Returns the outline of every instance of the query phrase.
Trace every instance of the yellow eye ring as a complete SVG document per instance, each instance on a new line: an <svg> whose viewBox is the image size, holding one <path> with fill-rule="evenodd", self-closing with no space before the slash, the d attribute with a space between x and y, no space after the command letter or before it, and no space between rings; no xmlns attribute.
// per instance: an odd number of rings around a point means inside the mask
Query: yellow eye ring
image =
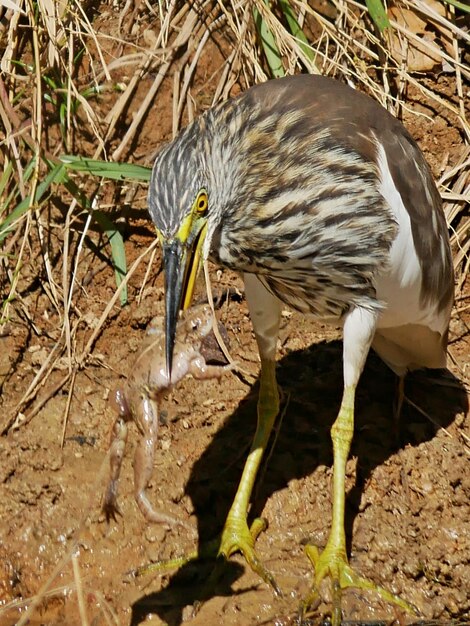
<svg viewBox="0 0 470 626"><path fill-rule="evenodd" d="M208 197L206 192L205 191L201 191L198 195L194 205L196 211L199 216L203 216L207 211L208 207Z"/></svg>

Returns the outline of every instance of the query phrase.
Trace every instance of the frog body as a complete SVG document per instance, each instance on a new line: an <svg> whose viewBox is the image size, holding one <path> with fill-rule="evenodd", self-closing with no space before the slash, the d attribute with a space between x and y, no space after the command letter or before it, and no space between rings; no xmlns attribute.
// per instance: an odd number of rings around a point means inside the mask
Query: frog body
<svg viewBox="0 0 470 626"><path fill-rule="evenodd" d="M158 405L162 395L189 374L198 379L220 378L228 370L232 369L231 365L209 365L201 353L202 343L212 330L213 324L213 316L211 308L207 305L200 305L192 308L184 313L182 319L178 322L171 375L169 380L166 369L165 335L160 318L154 318L148 326L144 340L131 368L127 382L116 390L111 400L118 414L113 427L110 451L110 476L103 503L103 510L108 521L120 512L117 502L117 487L128 435L128 423L132 421L136 423L140 438L134 455L134 495L140 510L148 521L171 524L181 523L173 517L155 510L148 499L146 489L152 475L158 431Z"/></svg>

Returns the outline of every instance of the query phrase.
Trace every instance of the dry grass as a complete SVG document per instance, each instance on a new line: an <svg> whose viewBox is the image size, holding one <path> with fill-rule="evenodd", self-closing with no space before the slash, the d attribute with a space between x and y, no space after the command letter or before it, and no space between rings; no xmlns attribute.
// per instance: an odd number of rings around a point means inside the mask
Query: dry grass
<svg viewBox="0 0 470 626"><path fill-rule="evenodd" d="M71 400L75 376L93 357L93 347L109 314L138 264L154 251L154 245L138 257L112 299L104 305L99 322L80 349L76 340L83 315L77 297L85 287L80 269L84 248L100 237L91 232L95 213L112 194L109 185L84 177L75 179L75 187L63 187L64 171L56 171L56 180L50 180L60 154L86 151L86 156L114 161L128 160L132 148L139 145L142 124L163 89L172 88L173 135L196 114L192 83L202 54L210 39L218 41L225 52L224 62L207 82L212 104L227 98L236 83L246 87L270 77L273 72L289 74L303 71L332 75L368 92L397 116L410 115L409 93L444 114L461 138L460 158L457 163L444 164L439 183L452 236L459 298L470 266L470 241L468 209L470 198L470 126L467 118L470 75L468 48L470 34L463 15L450 6L428 0L401 0L391 19L392 28L379 33L362 3L351 0L310 3L292 0L290 4L303 37L291 32L282 3L251 2L213 0L196 2L124 3L119 7L119 23L112 34L100 32L80 3L54 2L50 0L0 0L1 21L0 30L0 114L5 133L0 140L0 158L3 165L0 186L1 298L0 333L7 334L18 320L24 320L33 335L41 332L35 311L26 304L25 294L37 289L49 302L59 321L49 355L20 398L2 421L2 431L27 423L59 388L66 386ZM278 67L270 68L258 36L253 15L253 8L278 49ZM61 381L39 398L56 363L65 356L67 365ZM452 94L439 92L435 75L443 69L453 86ZM432 59L433 70L416 71L409 63L416 63L415 52ZM136 103L136 90L143 77L153 77L145 98ZM124 201L128 203L142 190L138 182L123 189ZM413 21L403 19L404 10L427 23L425 37ZM146 30L125 37L131 24L146 25ZM124 85L114 77L125 66L128 78ZM127 127L122 122L127 110L133 110L133 122ZM109 106L95 106L97 96L106 94ZM80 589L79 563L74 560L77 593ZM104 2L99 13L116 10ZM151 154L141 162L151 164ZM63 417L65 426L70 399Z"/></svg>

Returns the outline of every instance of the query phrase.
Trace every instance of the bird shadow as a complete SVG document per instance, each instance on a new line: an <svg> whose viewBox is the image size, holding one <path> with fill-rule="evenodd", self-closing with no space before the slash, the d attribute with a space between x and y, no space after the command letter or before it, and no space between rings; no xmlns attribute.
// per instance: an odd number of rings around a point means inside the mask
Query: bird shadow
<svg viewBox="0 0 470 626"><path fill-rule="evenodd" d="M420 410L405 402L399 424L394 423L393 401L398 380L375 354L371 352L357 390L354 438L350 455L357 456L356 481L347 494L345 528L350 552L353 523L358 514L364 486L372 471L403 446L416 445L433 438L439 429L448 426L459 412L467 409L467 395L462 384L448 371L417 372L409 374L406 380L405 393ZM288 354L278 362L277 377L284 396L289 398L279 432L268 463L260 471L261 480L255 485L250 518L261 515L267 500L275 492L282 489L292 480L310 475L320 465L331 466L333 460L330 430L339 409L342 393L342 343L338 341L325 341ZM220 534L239 482L244 462L255 430L258 387L257 381L218 431L205 451L193 466L186 490L191 499L198 522L199 549ZM213 576L214 559L205 561L190 562L174 573L163 590L145 595L137 600L132 607L132 626L139 624L149 612L155 613L170 626L177 626L184 621L183 609L189 605L196 606L212 597L234 595L231 584L243 574L243 567L232 559L224 564L222 576Z"/></svg>

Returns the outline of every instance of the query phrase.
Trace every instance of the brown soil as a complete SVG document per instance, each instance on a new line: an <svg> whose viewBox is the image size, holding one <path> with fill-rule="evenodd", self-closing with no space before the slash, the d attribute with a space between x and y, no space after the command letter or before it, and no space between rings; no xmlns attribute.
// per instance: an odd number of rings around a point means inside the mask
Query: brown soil
<svg viewBox="0 0 470 626"><path fill-rule="evenodd" d="M114 415L107 399L139 345L150 317L163 314L163 284L157 259L140 307L135 300L146 269L142 263L131 282L129 307L115 308L96 344L93 363L77 373L73 387L63 449L60 445L69 387L52 396L31 421L19 422L0 442L0 625L14 624L48 580L50 584L30 624L82 624L76 590L79 582L89 624L181 624L208 625L295 624L299 603L308 592L313 572L302 547L309 542L324 547L330 525L332 452L329 431L339 406L342 384L340 331L286 311L281 332L278 373L285 409L278 437L257 487L251 515L263 515L269 524L256 543L258 556L275 576L285 595L279 599L236 555L211 578L215 562L210 559L171 570L134 577L128 572L151 562L187 554L218 536L230 505L255 426L257 386L231 373L219 382L186 379L164 400L156 463L148 496L158 509L186 522L191 528L147 524L133 500L132 458L138 433L132 428L120 484L121 517L108 525L99 509L108 471L107 449ZM407 379L407 398L399 427L393 423L394 376L374 354L370 356L358 390L355 439L348 467L347 526L351 564L362 574L414 604L425 619L470 621L470 421L464 384L469 365L469 310L454 314L451 330L449 373L416 373ZM39 287L23 297L36 327L19 316L13 318L10 335L1 339L0 367L3 379L3 411L5 418L20 399L51 348L60 319ZM212 270L213 289L223 298L219 315L229 334L232 356L257 379L259 369L256 349L240 279L229 272ZM84 346L115 287L113 270L89 247L84 254L79 279L91 276L77 305L85 317L76 342ZM410 115L405 122L424 148L437 175L445 154L452 163L464 149L461 138L439 117L439 159L433 157L428 120ZM349 620L387 620L402 624L405 618L395 608L380 601L375 593L350 591L344 597L344 615ZM153 230L143 210L127 212L126 248L130 264L153 239ZM145 124L143 152L169 136L172 83L170 79L157 106L160 125ZM198 78L202 82L217 63L217 51L207 48ZM67 371L61 361L37 400L45 399ZM328 611L330 592L327 584L318 614ZM468 288L456 304L465 309L469 295ZM72 552L80 574L72 571ZM146 207L142 192L139 207Z"/></svg>

